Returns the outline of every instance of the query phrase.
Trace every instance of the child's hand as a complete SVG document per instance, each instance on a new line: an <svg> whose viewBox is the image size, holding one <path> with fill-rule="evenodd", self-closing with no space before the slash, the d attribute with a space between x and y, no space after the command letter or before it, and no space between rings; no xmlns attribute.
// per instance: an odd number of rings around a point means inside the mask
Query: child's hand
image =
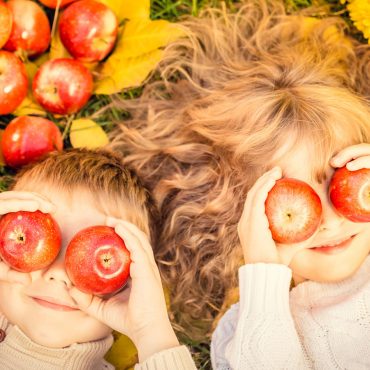
<svg viewBox="0 0 370 370"><path fill-rule="evenodd" d="M339 152L332 158L330 162L331 166L336 168L346 166L348 170L353 171L365 168L370 168L370 144L364 143L362 144L354 145L347 147Z"/></svg>
<svg viewBox="0 0 370 370"><path fill-rule="evenodd" d="M40 195L35 193L19 191L7 191L0 193L0 216L11 212L24 211L35 212L33 211L39 210L45 213L50 213L55 210L55 206L46 199ZM0 259L0 281L5 281L5 282L26 284L30 282L30 278L29 274L16 271L12 269Z"/></svg>
<svg viewBox="0 0 370 370"><path fill-rule="evenodd" d="M265 202L269 192L273 187L278 179L282 178L282 172L279 167L275 167L261 176L255 183L247 194L247 198L245 202L243 212L238 225L238 233L244 256L245 263L280 263L289 265L295 254L308 245L312 237L304 242L295 244L276 244L272 237L269 227L269 223L265 211Z"/></svg>
<svg viewBox="0 0 370 370"><path fill-rule="evenodd" d="M39 194L33 192L17 191L7 191L0 193L0 216L11 212L24 211L34 212L34 211L38 210L44 213L51 213L55 211L55 206L43 196Z"/></svg>
<svg viewBox="0 0 370 370"><path fill-rule="evenodd" d="M131 254L131 261L130 271L131 281L125 289L107 300L81 292L76 288L71 288L70 293L80 309L104 323L113 329L127 335L134 343L138 350L140 362L159 351L180 345L169 321L160 275L154 257L152 248L146 235L133 224L120 220L108 218L107 225L115 228L116 233L121 236Z"/></svg>

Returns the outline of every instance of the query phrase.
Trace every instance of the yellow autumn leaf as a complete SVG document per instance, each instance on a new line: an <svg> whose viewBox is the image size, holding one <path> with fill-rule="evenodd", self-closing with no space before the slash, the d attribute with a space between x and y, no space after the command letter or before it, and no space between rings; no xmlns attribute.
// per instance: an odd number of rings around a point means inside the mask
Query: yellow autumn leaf
<svg viewBox="0 0 370 370"><path fill-rule="evenodd" d="M64 46L62 42L61 41L59 33L59 22L56 26L54 34L51 41L49 54L50 60L60 58L72 58L72 57ZM60 13L59 18L59 20L61 15Z"/></svg>
<svg viewBox="0 0 370 370"><path fill-rule="evenodd" d="M131 0L97 0L106 5L114 11L120 23L123 19L134 19L138 18L149 19L150 17L150 0L137 0L135 1Z"/></svg>
<svg viewBox="0 0 370 370"><path fill-rule="evenodd" d="M140 86L162 58L163 50L153 50L155 51L132 58L122 59L117 56L110 57L104 64L100 72L99 81L96 83L94 93L97 94L110 94L117 93L126 88Z"/></svg>
<svg viewBox="0 0 370 370"><path fill-rule="evenodd" d="M17 116L32 115L42 116L46 116L46 112L45 111L34 99L31 92L29 92L26 97L22 102L12 114Z"/></svg>
<svg viewBox="0 0 370 370"><path fill-rule="evenodd" d="M165 46L169 43L184 35L184 33L176 23L171 23L165 20L157 20L155 21L139 19L127 21L124 27L124 31L121 37L118 41L112 56L118 56L121 58L135 57Z"/></svg>
<svg viewBox="0 0 370 370"><path fill-rule="evenodd" d="M91 149L101 147L109 143L108 137L104 130L96 123L89 119L77 119L72 122L70 132L70 140L73 148L79 148L83 147Z"/></svg>
<svg viewBox="0 0 370 370"><path fill-rule="evenodd" d="M117 332L114 332L114 342L112 346L106 355L105 358L107 361L114 365L116 370L127 370L133 368L138 361L137 349L131 340L126 336Z"/></svg>

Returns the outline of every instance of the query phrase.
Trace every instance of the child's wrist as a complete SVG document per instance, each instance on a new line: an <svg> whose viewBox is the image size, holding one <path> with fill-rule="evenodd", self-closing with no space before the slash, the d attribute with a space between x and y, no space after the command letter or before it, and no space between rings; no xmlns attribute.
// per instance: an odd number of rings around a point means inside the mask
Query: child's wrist
<svg viewBox="0 0 370 370"><path fill-rule="evenodd" d="M162 351L168 349L179 346L179 342L177 338L169 320L158 322L157 323L142 331L136 338L132 338L135 345L138 351L139 362L141 363L145 361L154 354Z"/></svg>

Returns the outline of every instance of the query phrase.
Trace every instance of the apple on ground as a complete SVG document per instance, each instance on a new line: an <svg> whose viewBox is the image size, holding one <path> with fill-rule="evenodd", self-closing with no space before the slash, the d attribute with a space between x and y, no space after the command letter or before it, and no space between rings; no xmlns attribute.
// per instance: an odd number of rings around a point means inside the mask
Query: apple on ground
<svg viewBox="0 0 370 370"><path fill-rule="evenodd" d="M269 193L265 203L265 209L273 239L278 243L287 244L297 243L305 240L312 236L318 228L321 221L322 213L322 207L320 198L310 185L302 181L291 178L284 178L277 181Z"/></svg>
<svg viewBox="0 0 370 370"><path fill-rule="evenodd" d="M129 277L130 263L130 254L126 247L124 242L115 232L113 228L101 225L86 228L77 233L68 245L65 257L65 265L67 273L72 283L80 290L84 292L96 295L105 295L117 292L125 285Z"/></svg>
<svg viewBox="0 0 370 370"><path fill-rule="evenodd" d="M11 113L19 106L27 95L28 81L25 66L17 56L7 51L0 50L0 115L3 115Z"/></svg>
<svg viewBox="0 0 370 370"><path fill-rule="evenodd" d="M329 195L332 203L335 208L341 215L354 222L370 222L370 169L365 168L354 171L349 171L345 166L335 171L329 185Z"/></svg>
<svg viewBox="0 0 370 370"><path fill-rule="evenodd" d="M34 77L32 89L34 97L41 106L46 110L55 114L65 115L75 113L81 109L86 104L93 92L93 79L89 70L80 62L76 60L64 58L59 58L48 61L41 66Z"/></svg>
<svg viewBox="0 0 370 370"><path fill-rule="evenodd" d="M39 158L43 155L51 151L63 149L63 141L61 133L58 127L51 121L42 117L28 116L22 116L14 119L7 125L3 133L1 144L2 151L6 164L12 167L19 167L29 163Z"/></svg>
<svg viewBox="0 0 370 370"><path fill-rule="evenodd" d="M47 267L55 260L59 253L61 246L61 235L59 227L50 214L45 214L39 211L33 212L20 211L7 214L0 219L0 256L2 260L14 269L21 272L29 272L42 269Z"/></svg>
<svg viewBox="0 0 370 370"><path fill-rule="evenodd" d="M0 31L0 49L3 47L8 40L10 36L12 28L13 21L13 17L11 12L9 8L6 4L7 3L0 2L0 26L1 24Z"/></svg>
<svg viewBox="0 0 370 370"><path fill-rule="evenodd" d="M104 4L93 0L80 0L68 6L61 16L59 24L59 32L61 41L71 55L78 60L85 62L94 62L103 60L108 55L115 45L118 31L118 21L116 16L112 10Z"/></svg>
<svg viewBox="0 0 370 370"><path fill-rule="evenodd" d="M11 0L6 3L13 15L13 21L12 30L9 38L4 47L4 49L14 52L25 53L29 57L36 56L42 54L49 46L51 38L51 34L49 21L45 12L36 2L28 0Z"/></svg>
<svg viewBox="0 0 370 370"><path fill-rule="evenodd" d="M56 9L55 8L59 7L58 6L62 8L63 7L77 0L39 0L42 4L50 8Z"/></svg>

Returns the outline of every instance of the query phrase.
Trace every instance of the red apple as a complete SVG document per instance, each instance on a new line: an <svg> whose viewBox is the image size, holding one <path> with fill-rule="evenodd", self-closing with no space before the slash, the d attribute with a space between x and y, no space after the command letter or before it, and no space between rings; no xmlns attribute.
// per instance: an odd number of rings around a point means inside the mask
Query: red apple
<svg viewBox="0 0 370 370"><path fill-rule="evenodd" d="M11 12L9 8L5 3L1 2L0 3L0 26L1 24L0 33L0 48L2 48L9 38L11 33L13 21L13 17Z"/></svg>
<svg viewBox="0 0 370 370"><path fill-rule="evenodd" d="M77 0L39 0L42 4L50 8L56 9L59 4L59 7L63 7Z"/></svg>
<svg viewBox="0 0 370 370"><path fill-rule="evenodd" d="M29 56L36 56L46 51L49 46L51 37L50 25L46 14L40 6L33 1L27 0L12 0L6 3L13 15L13 24L10 36L4 47L7 51L24 51Z"/></svg>
<svg viewBox="0 0 370 370"><path fill-rule="evenodd" d="M306 240L315 233L321 221L322 211L321 200L315 191L306 182L291 178L285 178L277 181L269 193L265 203L265 209L273 239L277 242L285 244L297 243Z"/></svg>
<svg viewBox="0 0 370 370"><path fill-rule="evenodd" d="M1 50L0 53L0 115L8 114L14 111L22 102L27 95L28 83L25 66L17 56L9 52Z"/></svg>
<svg viewBox="0 0 370 370"><path fill-rule="evenodd" d="M62 58L51 60L43 64L37 72L33 81L33 93L35 98L42 107L52 113L64 115L75 113L81 109L87 102L92 94L93 88L93 79L89 70L81 62L71 59Z"/></svg>
<svg viewBox="0 0 370 370"><path fill-rule="evenodd" d="M329 186L329 194L332 204L339 213L351 221L356 222L370 222L370 169L366 169L366 168L354 171L349 171L345 166L335 171Z"/></svg>
<svg viewBox="0 0 370 370"><path fill-rule="evenodd" d="M61 236L59 227L51 215L42 213L41 211L31 212L20 211L7 214L0 219L0 256L2 260L14 269L23 272L29 272L45 268L53 262L59 253L61 246Z"/></svg>
<svg viewBox="0 0 370 370"><path fill-rule="evenodd" d="M59 32L61 41L69 52L73 57L84 62L91 62L100 61L106 57L113 48L117 37L118 29L118 22L117 18L112 10L104 4L93 0L81 0L72 4L65 10L61 16L59 24Z"/></svg>
<svg viewBox="0 0 370 370"><path fill-rule="evenodd" d="M65 266L69 277L73 284L81 291L97 295L104 295L113 293L119 291L126 283L129 277L130 263L130 254L126 247L124 242L115 232L112 227L98 225L86 228L77 233L68 245L65 257Z"/></svg>
<svg viewBox="0 0 370 370"><path fill-rule="evenodd" d="M23 116L14 119L8 124L3 133L1 144L3 155L6 163L12 167L20 167L37 159L43 155L51 151L63 149L63 140L59 128L51 121L41 117Z"/></svg>

